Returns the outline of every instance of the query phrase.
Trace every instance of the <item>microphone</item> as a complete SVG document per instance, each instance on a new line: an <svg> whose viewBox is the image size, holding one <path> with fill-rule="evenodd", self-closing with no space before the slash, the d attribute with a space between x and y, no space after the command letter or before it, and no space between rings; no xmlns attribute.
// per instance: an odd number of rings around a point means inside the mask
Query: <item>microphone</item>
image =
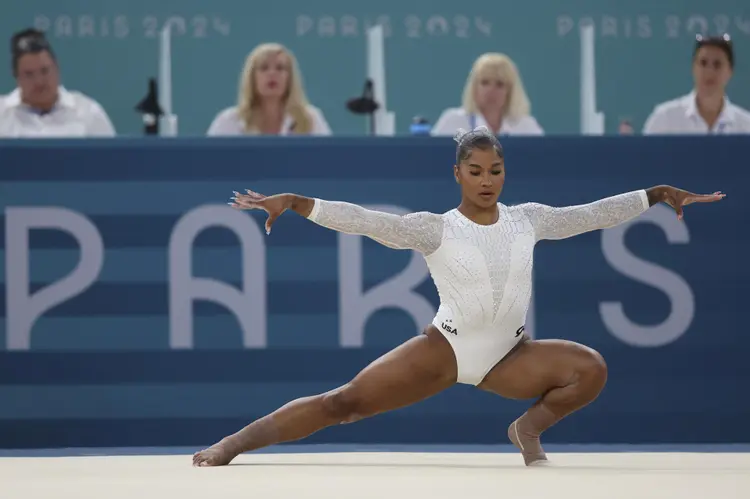
<svg viewBox="0 0 750 499"><path fill-rule="evenodd" d="M375 122L374 115L375 111L379 109L379 104L374 100L373 93L373 81L368 78L365 83L363 93L360 97L356 97L348 100L346 104L348 110L355 114L362 115L370 115L370 129L371 135L375 135Z"/></svg>
<svg viewBox="0 0 750 499"><path fill-rule="evenodd" d="M142 114L142 118L144 123L144 135L159 135L159 118L164 115L163 110L159 104L158 100L157 83L155 78L149 78L149 89L147 94L134 109Z"/></svg>

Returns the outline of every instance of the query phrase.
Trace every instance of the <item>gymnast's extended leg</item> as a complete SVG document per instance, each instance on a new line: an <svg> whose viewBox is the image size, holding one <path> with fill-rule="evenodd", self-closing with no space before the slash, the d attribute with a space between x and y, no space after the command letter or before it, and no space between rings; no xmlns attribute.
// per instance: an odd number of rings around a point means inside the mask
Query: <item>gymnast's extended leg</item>
<svg viewBox="0 0 750 499"><path fill-rule="evenodd" d="M341 423L349 423L384 412L407 406L432 396L455 384L457 375L455 357L449 342L431 325L425 334L412 338L367 366L351 382L329 392L292 401L270 414L255 421L236 433L223 439L209 448L193 455L193 464L200 466L226 465L239 454L278 443L301 439L324 428Z"/></svg>
<svg viewBox="0 0 750 499"><path fill-rule="evenodd" d="M528 341L492 369L478 387L510 399L526 399L539 398L522 416L511 424L508 430L509 439L521 450L526 465L540 464L548 460L539 440L540 434L566 416L590 403L599 395L607 380L607 366L600 354L590 348L573 342L560 340Z"/></svg>

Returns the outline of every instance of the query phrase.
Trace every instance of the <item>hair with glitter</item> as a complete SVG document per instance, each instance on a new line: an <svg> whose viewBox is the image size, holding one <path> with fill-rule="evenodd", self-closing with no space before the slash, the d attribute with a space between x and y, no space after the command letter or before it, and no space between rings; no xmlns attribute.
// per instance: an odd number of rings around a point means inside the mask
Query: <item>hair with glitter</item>
<svg viewBox="0 0 750 499"><path fill-rule="evenodd" d="M456 164L459 164L470 156L474 149L486 150L493 147L500 158L504 157L502 146L496 136L485 126L478 126L473 130L469 131L459 128L454 136L454 140L457 142L456 159Z"/></svg>

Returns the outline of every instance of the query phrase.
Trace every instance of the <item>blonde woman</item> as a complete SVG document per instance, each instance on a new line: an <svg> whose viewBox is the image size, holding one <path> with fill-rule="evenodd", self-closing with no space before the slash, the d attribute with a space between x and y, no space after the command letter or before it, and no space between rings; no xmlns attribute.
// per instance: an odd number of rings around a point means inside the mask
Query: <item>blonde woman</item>
<svg viewBox="0 0 750 499"><path fill-rule="evenodd" d="M284 46L274 43L258 45L247 57L240 80L238 101L237 105L221 111L215 118L208 130L208 136L247 135L331 135L331 131L322 112L308 102L303 87L301 73L294 55Z"/></svg>
<svg viewBox="0 0 750 499"><path fill-rule="evenodd" d="M492 53L485 53L476 60L469 75L464 89L462 107L445 109L431 131L432 135L454 135L459 127L472 130L479 126L486 126L496 135L544 135L543 130L534 117L530 115L530 104L519 73L513 61L506 54Z"/></svg>

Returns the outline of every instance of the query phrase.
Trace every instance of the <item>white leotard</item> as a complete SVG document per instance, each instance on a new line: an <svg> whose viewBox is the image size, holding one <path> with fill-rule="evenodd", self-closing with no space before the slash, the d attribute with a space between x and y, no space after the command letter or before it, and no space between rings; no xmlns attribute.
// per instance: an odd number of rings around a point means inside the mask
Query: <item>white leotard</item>
<svg viewBox="0 0 750 499"><path fill-rule="evenodd" d="M354 204L316 199L313 209L308 218L319 225L344 233L366 236L394 249L411 249L423 254L438 292L440 305L433 323L450 342L456 355L459 383L477 384L513 348L520 338L531 296L533 252L536 242L545 239L562 239L593 230L611 227L637 217L649 208L648 198L644 189L602 199L588 204L558 208L531 202L509 207L498 202L499 218L493 225L480 225L467 218L456 209L440 214L418 212L403 216L370 210Z"/></svg>

